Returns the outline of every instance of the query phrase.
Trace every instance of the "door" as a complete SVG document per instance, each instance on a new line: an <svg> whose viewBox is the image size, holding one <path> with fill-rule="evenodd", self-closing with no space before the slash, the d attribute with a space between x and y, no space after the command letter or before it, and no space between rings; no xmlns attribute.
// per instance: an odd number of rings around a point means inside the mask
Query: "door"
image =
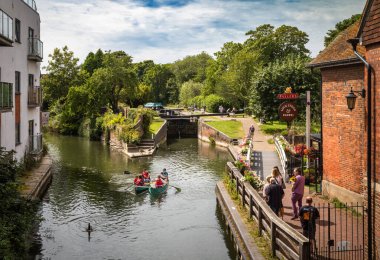
<svg viewBox="0 0 380 260"><path fill-rule="evenodd" d="M28 127L29 141L30 151L33 151L36 146L35 144L34 137L34 120L29 120L29 129Z"/></svg>

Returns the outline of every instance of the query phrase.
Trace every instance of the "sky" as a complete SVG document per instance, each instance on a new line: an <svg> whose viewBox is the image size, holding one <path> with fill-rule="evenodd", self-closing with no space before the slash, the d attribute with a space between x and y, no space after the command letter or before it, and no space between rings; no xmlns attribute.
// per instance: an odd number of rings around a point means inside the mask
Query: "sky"
<svg viewBox="0 0 380 260"><path fill-rule="evenodd" d="M297 27L308 34L310 40L307 46L314 58L323 48L323 42L326 32L334 27L337 22L350 17L354 14L361 13L365 4L365 0L194 0L35 0L41 19L41 38L44 43L44 59L43 66L47 66L48 56L56 47L60 48L67 45L82 62L90 51L94 52L98 49L115 51L123 50L133 57L134 62L146 60L152 60L156 63L170 63L189 55L194 55L204 51L211 55L220 49L225 42L243 42L247 39L246 32L264 24L271 24L277 27L284 24Z"/></svg>

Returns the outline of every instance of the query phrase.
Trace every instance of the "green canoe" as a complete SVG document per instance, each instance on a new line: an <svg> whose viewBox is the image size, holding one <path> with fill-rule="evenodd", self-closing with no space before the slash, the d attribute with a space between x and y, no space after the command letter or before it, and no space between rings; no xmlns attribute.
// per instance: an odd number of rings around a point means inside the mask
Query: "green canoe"
<svg viewBox="0 0 380 260"><path fill-rule="evenodd" d="M135 184L135 193L136 195L140 194L149 190L150 186L151 185L140 186L136 186Z"/></svg>
<svg viewBox="0 0 380 260"><path fill-rule="evenodd" d="M162 193L166 192L169 186L169 182L166 183L161 187L156 188L155 185L156 184L151 184L149 188L149 192L150 194L155 196L158 195L162 194Z"/></svg>

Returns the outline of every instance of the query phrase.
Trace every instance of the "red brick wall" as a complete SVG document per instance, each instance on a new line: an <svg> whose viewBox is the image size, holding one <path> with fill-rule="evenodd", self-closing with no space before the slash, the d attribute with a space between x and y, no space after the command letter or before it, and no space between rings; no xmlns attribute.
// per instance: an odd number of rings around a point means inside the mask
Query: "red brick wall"
<svg viewBox="0 0 380 260"><path fill-rule="evenodd" d="M363 189L362 185L364 169L364 160L363 153L365 149L364 121L365 117L364 110L364 99L360 97L357 98L355 109L351 111L347 108L347 104L345 96L349 93L351 87L355 90L361 90L363 85L364 73L364 66L362 64L321 69L323 86L322 87L322 114L323 146L323 179L351 191L361 194Z"/></svg>
<svg viewBox="0 0 380 260"><path fill-rule="evenodd" d="M380 43L367 46L366 59L370 64L372 68L372 81L373 115L374 124L372 141L373 139L373 168L376 174L376 182L380 183L379 179L380 177L380 82ZM374 218L373 227L375 234L375 238L376 244L375 249L380 247L380 194L379 185L376 185L377 187L373 197L373 210ZM365 199L367 199L367 192L365 189ZM379 253L376 257L380 257ZM368 200L365 200L366 205ZM367 240L367 233L366 238Z"/></svg>

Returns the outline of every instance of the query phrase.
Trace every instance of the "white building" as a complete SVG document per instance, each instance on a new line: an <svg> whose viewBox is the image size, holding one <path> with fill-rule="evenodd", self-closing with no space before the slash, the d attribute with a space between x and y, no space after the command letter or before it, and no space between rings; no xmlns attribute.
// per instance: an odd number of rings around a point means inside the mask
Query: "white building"
<svg viewBox="0 0 380 260"><path fill-rule="evenodd" d="M39 153L42 149L42 139L40 121L40 106L42 102L42 93L40 87L40 63L43 57L43 44L40 40L40 19L35 2L34 0L0 0L0 146L8 150L15 150L17 159L21 158L27 153Z"/></svg>

